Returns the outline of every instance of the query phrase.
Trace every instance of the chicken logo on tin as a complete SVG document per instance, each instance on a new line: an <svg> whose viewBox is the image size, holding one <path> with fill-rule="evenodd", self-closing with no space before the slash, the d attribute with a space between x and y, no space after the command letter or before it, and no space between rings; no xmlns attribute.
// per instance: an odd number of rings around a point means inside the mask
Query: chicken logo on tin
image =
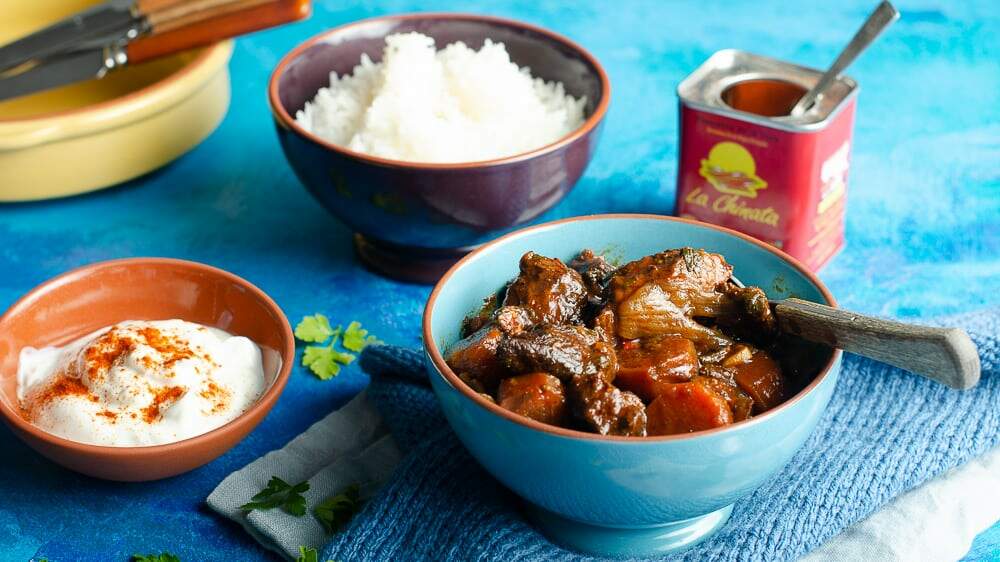
<svg viewBox="0 0 1000 562"><path fill-rule="evenodd" d="M702 159L699 174L707 180L714 188L723 193L750 198L756 198L758 191L767 188L767 182L756 175L756 164L751 154L742 146L734 142L726 141L715 144L709 152L707 159Z"/></svg>

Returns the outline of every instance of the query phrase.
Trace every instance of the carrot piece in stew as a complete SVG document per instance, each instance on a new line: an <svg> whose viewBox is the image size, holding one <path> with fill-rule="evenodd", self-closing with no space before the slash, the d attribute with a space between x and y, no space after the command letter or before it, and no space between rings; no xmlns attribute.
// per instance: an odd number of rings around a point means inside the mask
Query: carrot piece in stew
<svg viewBox="0 0 1000 562"><path fill-rule="evenodd" d="M635 345L630 341L618 351L619 369L614 383L623 389L632 391L648 403L656 398L659 386L665 383L677 383L689 381L698 373L699 367L698 356L693 342L685 338L674 336L644 338Z"/></svg>
<svg viewBox="0 0 1000 562"><path fill-rule="evenodd" d="M664 435L688 433L722 426L733 423L733 414L726 400L717 392L699 381L661 386L661 393L647 408L647 435Z"/></svg>
<svg viewBox="0 0 1000 562"><path fill-rule="evenodd" d="M750 353L741 352L738 360L729 361L732 356L724 361L723 365L732 371L736 384L754 400L754 413L759 413L768 410L781 403L784 399L784 381L779 364L762 350L750 348Z"/></svg>

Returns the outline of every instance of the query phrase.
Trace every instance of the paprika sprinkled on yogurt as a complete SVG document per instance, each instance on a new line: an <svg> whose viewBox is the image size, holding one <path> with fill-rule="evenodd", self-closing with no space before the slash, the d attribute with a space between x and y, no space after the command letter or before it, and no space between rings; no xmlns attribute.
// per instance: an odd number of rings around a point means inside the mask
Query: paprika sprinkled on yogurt
<svg viewBox="0 0 1000 562"><path fill-rule="evenodd" d="M21 351L18 372L18 394L22 415L30 422L56 435L84 443L112 446L153 445L178 441L204 433L231 421L255 402L263 392L265 385L260 348L249 339L231 335L221 330L179 320L161 321L127 321L102 329L61 347L25 348Z"/></svg>

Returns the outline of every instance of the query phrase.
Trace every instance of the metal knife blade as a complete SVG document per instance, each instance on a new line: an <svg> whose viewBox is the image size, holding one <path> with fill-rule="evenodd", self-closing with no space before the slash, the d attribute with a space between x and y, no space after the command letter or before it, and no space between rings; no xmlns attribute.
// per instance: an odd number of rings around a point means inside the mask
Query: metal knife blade
<svg viewBox="0 0 1000 562"><path fill-rule="evenodd" d="M74 15L33 33L0 47L0 71L8 70L31 60L40 60L58 53L78 49L82 41L99 39L106 43L136 35L142 31L143 22L134 9L135 0L109 0L109 1Z"/></svg>
<svg viewBox="0 0 1000 562"><path fill-rule="evenodd" d="M39 91L85 80L103 77L107 72L128 62L124 52L119 46L111 46L61 54L50 57L23 71L7 76L0 74L0 101L30 94Z"/></svg>

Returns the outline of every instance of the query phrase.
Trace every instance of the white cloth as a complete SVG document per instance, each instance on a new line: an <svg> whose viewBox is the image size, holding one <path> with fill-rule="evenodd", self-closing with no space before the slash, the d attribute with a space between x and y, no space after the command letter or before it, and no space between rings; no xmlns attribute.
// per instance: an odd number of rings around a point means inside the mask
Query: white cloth
<svg viewBox="0 0 1000 562"><path fill-rule="evenodd" d="M867 518L857 523L801 559L801 562L941 562L961 559L967 552L976 536L1000 520L1000 446L984 455L951 470L896 498Z"/></svg>

